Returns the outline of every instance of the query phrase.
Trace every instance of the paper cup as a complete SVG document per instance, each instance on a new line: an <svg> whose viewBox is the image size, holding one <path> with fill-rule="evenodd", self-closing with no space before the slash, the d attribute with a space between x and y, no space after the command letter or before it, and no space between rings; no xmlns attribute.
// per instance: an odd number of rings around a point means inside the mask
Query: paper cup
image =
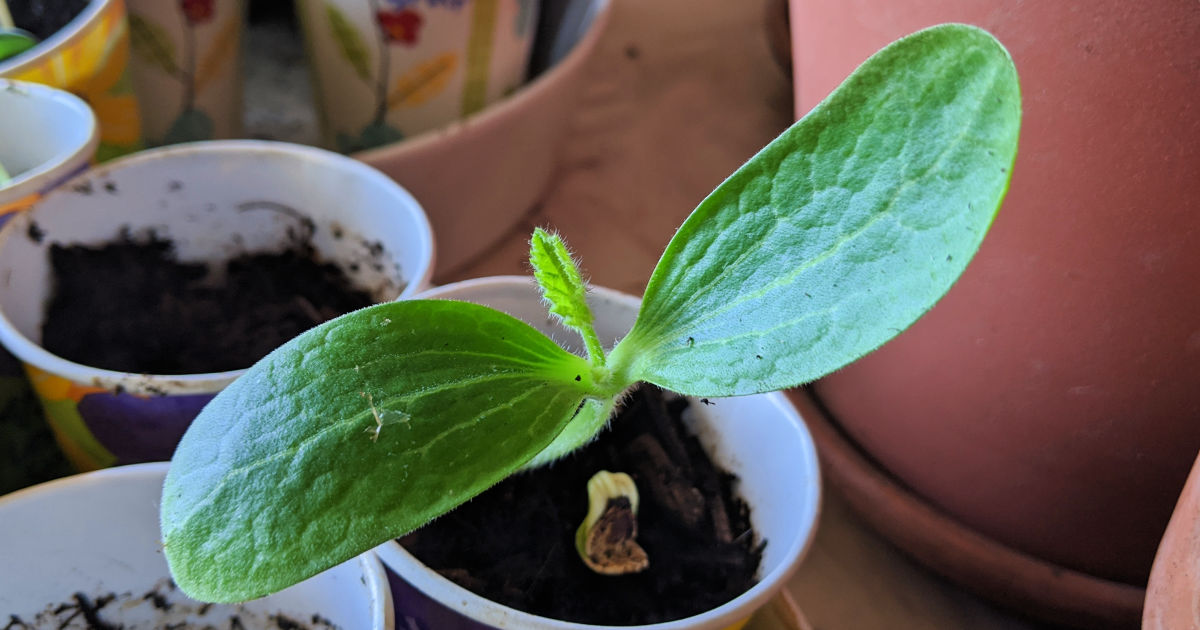
<svg viewBox="0 0 1200 630"><path fill-rule="evenodd" d="M318 149L264 141L216 141L163 148L132 156L72 179L0 229L0 341L23 363L57 438L74 465L85 470L117 464L169 459L179 438L203 405L245 370L183 375L157 375L120 372L82 365L52 354L39 345L45 306L52 289L48 251L52 243L97 245L113 241L124 229L136 234L150 230L174 243L180 261L222 261L243 253L283 250L291 240L289 233L309 232L317 257L340 266L355 285L370 291L378 302L413 295L427 284L433 257L432 234L418 202L389 178L356 160ZM220 331L196 331L197 335L216 334Z"/></svg>
<svg viewBox="0 0 1200 630"><path fill-rule="evenodd" d="M86 168L94 153L98 142L96 119L86 103L68 92L36 84L0 79L0 153L0 163L12 178L5 184L0 184L0 227L16 212L32 205L42 194L62 181Z"/></svg>
<svg viewBox="0 0 1200 630"><path fill-rule="evenodd" d="M184 1L128 0L132 52L131 67L135 91L141 107L145 139L153 145L239 137L242 132L242 76L240 70L240 47L245 21L244 0L188 0Z"/></svg>
<svg viewBox="0 0 1200 630"><path fill-rule="evenodd" d="M326 146L348 153L389 144L465 117L517 90L524 82L536 24L539 0L300 0L296 3L312 67Z"/></svg>
<svg viewBox="0 0 1200 630"><path fill-rule="evenodd" d="M662 630L728 630L739 628L781 589L799 564L813 537L819 509L820 481L818 462L812 439L796 411L782 393L712 399L713 405L692 404L686 417L713 459L739 478L738 492L750 507L754 529L766 542L757 584L730 602L698 615L666 623L622 627ZM596 630L609 627L559 621L518 611L478 596L423 565L393 540L375 549L389 572L399 625L456 630L485 630L499 628L521 628L531 630ZM489 305L526 322L578 352L578 335L548 317L537 287L528 277L494 277L456 283L429 290L418 298L455 299ZM631 329L640 303L636 297L593 286L588 295L598 335L606 347Z"/></svg>
<svg viewBox="0 0 1200 630"><path fill-rule="evenodd" d="M384 574L378 560L367 553L276 594L239 605L203 606L173 588L160 540L158 506L167 463L149 463L78 475L32 487L0 498L0 553L6 569L0 573L0 619L15 616L34 628L64 627L49 620L64 620L74 612L82 625L83 615L70 609L55 613L58 603L74 603L77 592L93 605L111 594L119 598L99 610L99 618L115 627L163 628L189 621L187 627L229 627L231 617L237 616L246 630L286 627L272 618L279 615L301 623L297 627L327 630L333 628L393 629L392 605Z"/></svg>
<svg viewBox="0 0 1200 630"><path fill-rule="evenodd" d="M124 0L93 0L83 11L58 32L24 53L0 62L0 77L45 84L69 91L82 97L94 110L99 121L100 133L97 159L102 161L140 149L143 145L138 106L130 86L129 73L129 37Z"/></svg>

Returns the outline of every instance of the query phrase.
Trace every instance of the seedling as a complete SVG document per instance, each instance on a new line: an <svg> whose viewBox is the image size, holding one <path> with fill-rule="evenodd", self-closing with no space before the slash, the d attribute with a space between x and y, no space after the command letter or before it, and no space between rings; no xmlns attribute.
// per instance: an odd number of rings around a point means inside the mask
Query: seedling
<svg viewBox="0 0 1200 630"><path fill-rule="evenodd" d="M551 312L582 335L588 357L573 355L522 321L483 306L453 301L417 300L377 305L345 315L302 334L267 356L207 405L180 442L165 485L161 510L164 550L180 588L200 600L237 601L276 591L414 529L464 502L520 468L549 462L587 442L602 429L621 394L641 380L695 397L735 396L772 391L812 381L868 353L914 322L950 288L979 246L1007 189L1017 144L1021 101L1015 69L1005 49L987 33L965 25L942 25L903 38L873 56L820 105L754 156L707 197L676 232L648 282L636 324L609 352L594 330L581 273L559 238L539 230L532 239L531 261ZM390 412L406 419L402 431L383 422Z"/></svg>

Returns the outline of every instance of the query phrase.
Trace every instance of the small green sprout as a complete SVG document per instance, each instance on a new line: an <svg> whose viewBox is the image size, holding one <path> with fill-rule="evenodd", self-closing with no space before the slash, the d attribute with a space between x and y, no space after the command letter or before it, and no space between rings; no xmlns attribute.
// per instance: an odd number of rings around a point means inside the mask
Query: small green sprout
<svg viewBox="0 0 1200 630"><path fill-rule="evenodd" d="M650 566L646 552L636 542L637 530L638 492L634 481L627 473L599 471L588 480L587 487L589 506L588 513L578 529L575 542L577 552L585 564L594 572L605 575L621 575L640 572Z"/></svg>
<svg viewBox="0 0 1200 630"><path fill-rule="evenodd" d="M526 323L484 306L455 301L413 300L377 305L348 314L305 332L268 355L212 400L189 427L173 458L161 502L162 541L175 581L192 598L223 602L246 600L279 590L428 523L523 467L544 464L590 441L603 427L622 393L642 381L696 397L737 396L778 390L810 382L870 352L913 323L949 289L976 252L1007 190L1016 151L1021 112L1017 72L1006 50L986 32L966 25L942 25L902 38L870 58L832 94L719 185L678 229L650 278L632 331L606 352L593 328L582 275L560 239L540 230L531 239L531 260L551 312L584 338L587 358L568 352ZM387 426L391 417L404 419L403 426Z"/></svg>
<svg viewBox="0 0 1200 630"><path fill-rule="evenodd" d="M12 178L4 167L2 163L0 163L0 187L5 186Z"/></svg>

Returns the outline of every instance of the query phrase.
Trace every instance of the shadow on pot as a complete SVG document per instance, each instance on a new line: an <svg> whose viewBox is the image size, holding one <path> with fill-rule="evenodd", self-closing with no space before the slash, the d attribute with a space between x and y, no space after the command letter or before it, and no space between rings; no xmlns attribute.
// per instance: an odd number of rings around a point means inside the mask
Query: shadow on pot
<svg viewBox="0 0 1200 630"><path fill-rule="evenodd" d="M82 471L131 462L168 460L184 430L207 401L245 370L239 369L183 374L147 374L131 368L111 369L76 362L47 351L42 345L47 303L54 289L50 251L55 246L97 246L120 241L130 235L170 241L177 262L215 264L246 254L284 251L299 245L311 249L317 260L334 264L353 286L369 293L369 301L380 302L411 296L427 284L433 261L432 235L424 214L413 197L381 173L350 158L308 147L257 141L222 141L169 147L132 156L70 180L0 230L0 340L23 363L57 439L70 460ZM221 335L223 330L201 330L184 333L202 338Z"/></svg>

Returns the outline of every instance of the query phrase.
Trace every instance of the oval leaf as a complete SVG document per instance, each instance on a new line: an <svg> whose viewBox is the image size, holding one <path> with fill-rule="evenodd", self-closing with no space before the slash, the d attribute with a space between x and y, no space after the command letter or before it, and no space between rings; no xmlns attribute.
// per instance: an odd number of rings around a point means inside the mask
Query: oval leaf
<svg viewBox="0 0 1200 630"><path fill-rule="evenodd" d="M1015 67L1004 48L984 31L966 25L943 25L901 39L870 58L822 103L751 159L705 199L672 239L650 280L636 326L609 358L614 370L627 369L630 376L691 395L728 396L775 390L814 380L875 349L915 321L947 291L977 249L1006 192L1016 150L1020 116L1020 95Z"/></svg>
<svg viewBox="0 0 1200 630"><path fill-rule="evenodd" d="M359 32L348 18L333 4L327 3L325 7L331 33L342 55L351 65L359 77L368 82L371 78L367 49ZM386 48L379 54L388 54Z"/></svg>
<svg viewBox="0 0 1200 630"><path fill-rule="evenodd" d="M363 309L309 330L267 356L208 404L181 440L165 483L161 512L164 547L174 578L186 593L201 600L227 602L253 598L281 589L405 533L446 512L502 479L548 445L575 413L590 383L587 364L521 321L482 306L450 301L401 301Z"/></svg>

